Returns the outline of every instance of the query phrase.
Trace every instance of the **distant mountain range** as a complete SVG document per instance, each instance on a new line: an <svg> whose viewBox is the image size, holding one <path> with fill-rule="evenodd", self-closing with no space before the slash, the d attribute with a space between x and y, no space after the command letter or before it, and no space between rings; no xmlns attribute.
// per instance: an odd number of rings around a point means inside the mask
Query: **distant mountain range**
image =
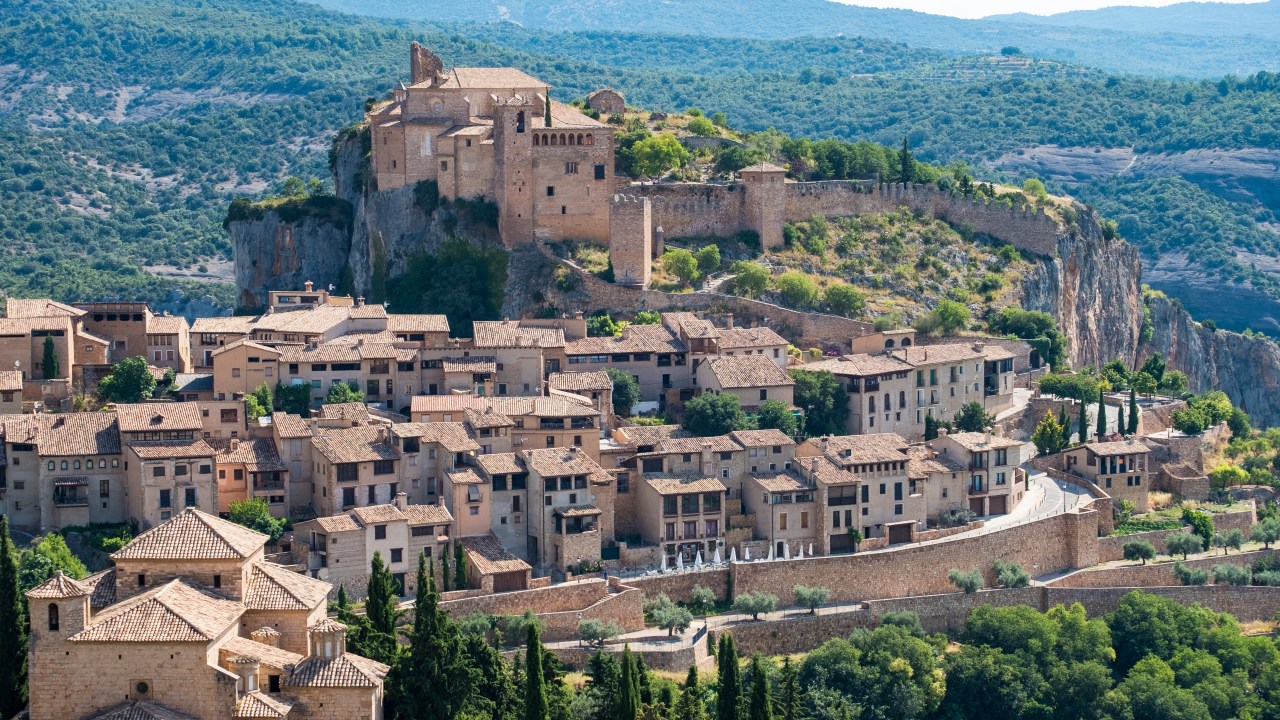
<svg viewBox="0 0 1280 720"><path fill-rule="evenodd" d="M822 0L602 0L470 0L464 3L442 0L308 0L322 7L358 15L426 21L512 22L528 28L555 31L613 31L769 39L803 36L856 36L891 40L917 47L940 49L957 54L993 53L1012 46L1034 56L1089 66L1109 71L1171 77L1204 78L1230 74L1245 75L1261 70L1280 70L1280 2L1249 5L1191 3L1164 8L1122 8L1044 17L1026 15L969 20L902 10L868 8Z"/></svg>

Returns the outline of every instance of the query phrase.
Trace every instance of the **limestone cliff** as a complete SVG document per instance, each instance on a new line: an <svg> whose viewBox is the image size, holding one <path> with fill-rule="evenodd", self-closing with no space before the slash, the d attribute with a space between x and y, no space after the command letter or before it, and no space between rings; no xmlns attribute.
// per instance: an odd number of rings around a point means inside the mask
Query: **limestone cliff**
<svg viewBox="0 0 1280 720"><path fill-rule="evenodd" d="M1118 357L1130 362L1136 357L1143 314L1140 284L1140 263L1137 249L1119 239L1108 240L1103 234L1099 219L1095 214L1077 206L1080 220L1069 225L1058 237L1056 257L1045 258L1023 281L1023 304L1026 308L1048 312L1055 317L1068 340L1071 363L1076 366L1102 364Z"/></svg>

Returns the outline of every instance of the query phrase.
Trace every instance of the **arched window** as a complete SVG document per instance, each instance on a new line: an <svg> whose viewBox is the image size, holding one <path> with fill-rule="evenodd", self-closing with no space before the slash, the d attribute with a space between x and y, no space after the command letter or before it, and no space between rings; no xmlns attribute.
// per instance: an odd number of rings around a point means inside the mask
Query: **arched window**
<svg viewBox="0 0 1280 720"><path fill-rule="evenodd" d="M551 146L557 146L557 138L555 134L551 134L550 138L551 142L550 141Z"/></svg>
<svg viewBox="0 0 1280 720"><path fill-rule="evenodd" d="M560 145L563 146L567 145L567 141L564 133L560 134Z"/></svg>
<svg viewBox="0 0 1280 720"><path fill-rule="evenodd" d="M59 606L55 603L51 603L48 609L48 627L50 631L58 631L60 626L59 615Z"/></svg>
<svg viewBox="0 0 1280 720"><path fill-rule="evenodd" d="M47 469L50 471L54 471L56 466L54 461L50 460L47 464Z"/></svg>
<svg viewBox="0 0 1280 720"><path fill-rule="evenodd" d="M593 138L592 134L588 133L586 136L586 145L590 146L593 145Z"/></svg>
<svg viewBox="0 0 1280 720"><path fill-rule="evenodd" d="M905 391L900 391L899 396L899 408L901 409L905 408L907 403Z"/></svg>
<svg viewBox="0 0 1280 720"><path fill-rule="evenodd" d="M579 145L583 145L584 143L584 138L582 134L577 135L577 144Z"/></svg>
<svg viewBox="0 0 1280 720"><path fill-rule="evenodd" d="M76 471L81 469L81 461L77 459L73 461L73 467Z"/></svg>
<svg viewBox="0 0 1280 720"><path fill-rule="evenodd" d="M903 347L906 347L911 345L912 343L910 338L903 338L902 343L901 343Z"/></svg>
<svg viewBox="0 0 1280 720"><path fill-rule="evenodd" d="M575 137L573 134L569 134L567 139L568 145L572 146L575 145Z"/></svg>
<svg viewBox="0 0 1280 720"><path fill-rule="evenodd" d="M60 469L64 471L68 469L68 461L64 460L63 459L60 463Z"/></svg>
<svg viewBox="0 0 1280 720"><path fill-rule="evenodd" d="M885 341L884 346L887 349L891 349L895 347L895 340L891 338Z"/></svg>
<svg viewBox="0 0 1280 720"><path fill-rule="evenodd" d="M525 119L525 111L518 111L516 118L516 133L524 133L526 120Z"/></svg>
<svg viewBox="0 0 1280 720"><path fill-rule="evenodd" d="M892 409L891 399L891 395L889 393L885 393L884 398L884 408L886 412Z"/></svg>
<svg viewBox="0 0 1280 720"><path fill-rule="evenodd" d="M542 137L538 134L534 134L533 139L533 144L536 148L536 146L540 146L540 137Z"/></svg>

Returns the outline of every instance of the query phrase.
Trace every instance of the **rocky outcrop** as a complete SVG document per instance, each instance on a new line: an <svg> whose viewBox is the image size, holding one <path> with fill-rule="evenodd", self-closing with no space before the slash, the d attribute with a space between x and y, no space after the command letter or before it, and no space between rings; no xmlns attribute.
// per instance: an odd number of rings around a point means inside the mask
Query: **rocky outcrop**
<svg viewBox="0 0 1280 720"><path fill-rule="evenodd" d="M1099 219L1095 214L1077 206L1080 220L1071 224L1059 235L1056 256L1042 260L1023 280L1023 307L1052 313L1068 340L1070 361L1075 366L1103 364L1118 357L1130 363L1136 358L1143 315L1140 281L1141 267L1137 249L1121 240L1104 237Z"/></svg>
<svg viewBox="0 0 1280 720"><path fill-rule="evenodd" d="M235 280L238 293L237 304L248 309L264 306L268 290L295 289L302 288L305 281L314 281L316 288L337 287L342 281L351 242L349 225L321 216L283 217L279 211L267 210L256 218L247 218L228 222L235 260Z"/></svg>
<svg viewBox="0 0 1280 720"><path fill-rule="evenodd" d="M1188 375L1193 390L1219 389L1225 392L1235 404L1250 414L1256 424L1274 426L1280 423L1280 346L1265 337L1249 337L1236 333L1205 328L1194 320L1181 306L1165 298L1151 297L1148 302L1154 331L1151 340L1141 348L1143 357L1158 351L1171 368L1180 370Z"/></svg>

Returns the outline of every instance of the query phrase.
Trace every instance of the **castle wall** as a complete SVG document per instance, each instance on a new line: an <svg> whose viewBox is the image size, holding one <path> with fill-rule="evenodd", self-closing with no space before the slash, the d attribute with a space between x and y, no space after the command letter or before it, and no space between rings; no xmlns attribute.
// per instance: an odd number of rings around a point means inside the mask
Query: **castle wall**
<svg viewBox="0 0 1280 720"><path fill-rule="evenodd" d="M550 146L542 144L528 148L532 155L532 196L534 205L535 237L541 241L584 240L607 244L609 240L610 177L613 173L611 130L557 130L553 127L548 129L533 129L527 133L543 139L556 134L558 144ZM558 139L574 136L575 144L561 145ZM591 144L576 144L579 137Z"/></svg>
<svg viewBox="0 0 1280 720"><path fill-rule="evenodd" d="M662 228L665 238L683 237L732 236L744 228L744 194L742 187L711 184L635 184L621 190L622 194L648 198L652 204L654 229Z"/></svg>
<svg viewBox="0 0 1280 720"><path fill-rule="evenodd" d="M609 220L609 249L615 283L622 285L632 285L644 288L649 285L652 271L653 228L651 203L649 199L615 195L611 201Z"/></svg>

